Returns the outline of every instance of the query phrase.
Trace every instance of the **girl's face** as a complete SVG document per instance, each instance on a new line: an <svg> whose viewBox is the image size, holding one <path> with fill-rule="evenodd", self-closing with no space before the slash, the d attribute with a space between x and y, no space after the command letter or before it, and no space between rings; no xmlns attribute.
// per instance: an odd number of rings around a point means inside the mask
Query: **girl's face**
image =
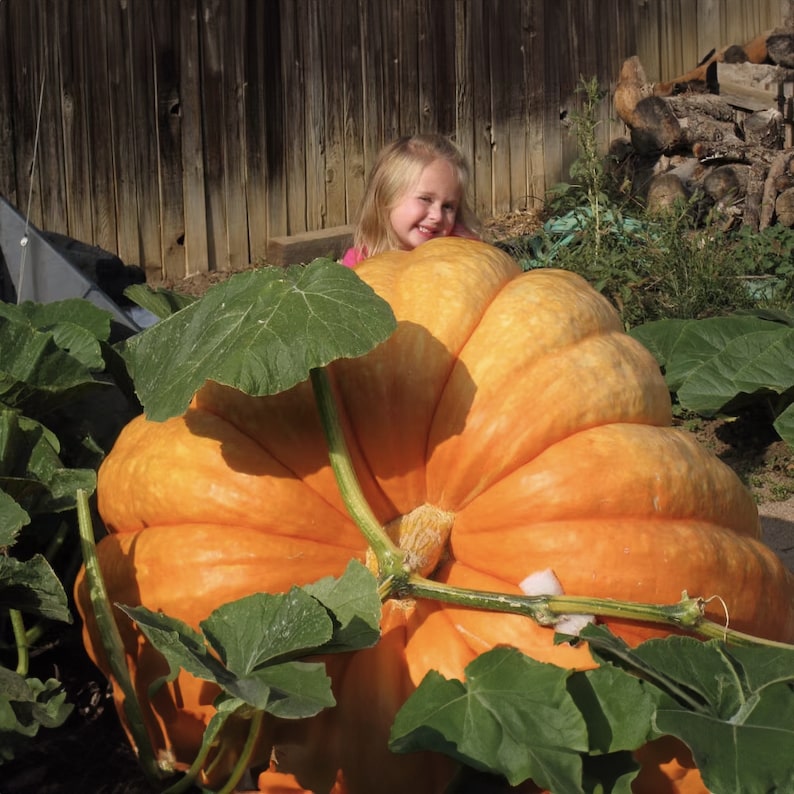
<svg viewBox="0 0 794 794"><path fill-rule="evenodd" d="M455 226L457 211L461 196L459 181L453 165L446 160L438 159L433 161L422 170L418 182L401 197L391 211L389 219L394 232L402 249L411 250L430 239L449 235Z"/></svg>

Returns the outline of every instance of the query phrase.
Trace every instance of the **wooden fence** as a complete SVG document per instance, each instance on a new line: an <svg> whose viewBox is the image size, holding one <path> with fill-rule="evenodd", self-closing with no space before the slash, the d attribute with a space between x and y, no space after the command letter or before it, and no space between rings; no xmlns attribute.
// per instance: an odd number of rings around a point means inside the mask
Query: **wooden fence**
<svg viewBox="0 0 794 794"><path fill-rule="evenodd" d="M352 221L373 159L383 142L413 131L438 131L454 137L473 163L475 208L483 218L540 202L548 185L566 178L577 144L565 122L576 109L581 78L596 77L610 95L624 58L638 54L651 80L670 78L692 67L713 48L744 41L783 22L790 0L0 0L0 193L41 229L59 232L118 253L125 262L144 266L150 279L179 278L194 272L232 269L264 260L270 238L336 226ZM609 98L601 107L599 137L605 143L625 131L614 119Z"/></svg>

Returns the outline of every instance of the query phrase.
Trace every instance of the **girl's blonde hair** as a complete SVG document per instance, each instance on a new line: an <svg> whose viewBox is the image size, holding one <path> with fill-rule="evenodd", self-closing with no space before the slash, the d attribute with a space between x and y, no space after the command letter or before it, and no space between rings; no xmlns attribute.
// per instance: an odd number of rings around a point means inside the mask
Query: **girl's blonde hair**
<svg viewBox="0 0 794 794"><path fill-rule="evenodd" d="M402 198L418 181L424 168L437 159L447 160L455 168L461 191L461 198L456 214L456 222L475 234L480 232L480 221L469 206L467 195L470 179L470 172L468 164L460 149L449 139L442 135L425 134L401 137L381 149L369 178L358 216L353 242L355 247L369 256L401 247L390 223L390 213Z"/></svg>

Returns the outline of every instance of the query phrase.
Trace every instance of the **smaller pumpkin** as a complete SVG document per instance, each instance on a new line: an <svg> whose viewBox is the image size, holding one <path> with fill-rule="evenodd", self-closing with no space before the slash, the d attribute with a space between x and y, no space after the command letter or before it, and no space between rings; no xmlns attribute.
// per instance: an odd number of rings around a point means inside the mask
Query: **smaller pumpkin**
<svg viewBox="0 0 794 794"><path fill-rule="evenodd" d="M735 628L771 639L794 642L794 578L759 538L759 520L753 500L732 471L672 424L669 393L651 353L624 333L612 306L580 278L564 270L522 272L507 255L480 242L449 238L367 259L356 271L393 309L399 325L391 338L361 359L335 361L329 370L356 471L376 518L408 542L407 526L420 510L433 515L431 548L419 543L426 575L454 586L516 594L527 575L550 567L567 594L656 603L676 603L682 594L722 597ZM256 591L280 592L328 576L340 576L351 558L366 560L367 547L339 497L311 389L307 382L273 397L254 398L210 382L198 392L186 414L158 424L138 417L124 430L99 471L98 506L109 533L98 545L99 559L112 601L163 611L196 627L216 606ZM594 664L586 646L555 645L553 630L516 615L487 613L421 599L390 600L383 605L382 638L375 648L327 660L338 705L308 721L272 724L272 742L279 772L290 772L308 790L322 792L340 784L348 794L439 794L456 769L449 758L429 753L394 756L386 747L394 714L430 669L457 678L479 653L507 643L542 661L584 670ZM191 762L212 711L213 688L184 673L148 701L148 686L165 672L164 664L133 624L119 619L128 662L154 746L183 766ZM658 779L668 781L671 792L705 791L691 760L670 761L666 742L639 753L645 768L633 787L636 794L661 794ZM75 591L88 652L109 675L81 575ZM609 628L632 644L667 631L637 621L609 618ZM723 620L722 607L714 602L706 610L712 620ZM262 764L267 763L270 741L263 741ZM119 713L125 720L119 691L113 688Z"/></svg>

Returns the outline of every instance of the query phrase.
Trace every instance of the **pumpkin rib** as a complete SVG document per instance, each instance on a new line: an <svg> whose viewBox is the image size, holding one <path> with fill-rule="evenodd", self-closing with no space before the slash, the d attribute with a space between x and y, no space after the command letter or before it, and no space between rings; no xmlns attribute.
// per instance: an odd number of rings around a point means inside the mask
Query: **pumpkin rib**
<svg viewBox="0 0 794 794"><path fill-rule="evenodd" d="M587 517L603 519L628 518L639 520L654 517L679 520L692 518L705 519L751 537L760 538L760 523L755 503L734 472L704 450L693 437L673 429L622 423L585 429L555 444L481 493L478 499L457 511L456 536L463 531L476 533L490 531L497 516L500 525L529 525L536 522ZM614 461L631 456L631 466L615 466ZM582 487L587 482L599 483L597 488Z"/></svg>
<svg viewBox="0 0 794 794"><path fill-rule="evenodd" d="M624 334L610 339L594 338L593 347L573 346L563 353L554 350L527 364L520 362L515 371L497 375L491 369L485 373L471 373L478 385L471 405L466 408L466 426L456 436L443 424L431 430L441 438L431 438L433 451L427 462L428 501L442 509L457 510L474 500L496 482L556 444L583 430L611 423L669 424L670 402L666 388L660 389L658 364L649 369L649 353ZM570 383L574 380L588 397L588 401L572 400ZM614 379L626 385L624 390L615 393ZM566 405L565 417L558 417L559 405ZM455 415L453 405L442 419ZM453 378L454 390L462 386ZM600 359L603 369L592 365ZM466 368L466 362L462 358L459 366ZM439 408L446 408L442 399Z"/></svg>
<svg viewBox="0 0 794 794"><path fill-rule="evenodd" d="M192 404L218 417L258 444L265 454L277 462L296 479L301 481L346 518L347 510L341 499L333 474L328 467L328 450L318 413L312 388L307 380L285 392L265 397L253 398L233 388L209 381L193 398ZM363 460L360 450L348 428L345 434L353 463L363 490L375 512L388 512L389 501L376 482ZM345 415L340 409L340 418L344 424Z"/></svg>
<svg viewBox="0 0 794 794"><path fill-rule="evenodd" d="M496 249L481 243L450 239L449 257L437 257L434 245L425 250L423 245L407 257L399 256L389 261L388 285L378 293L391 304L399 325L391 337L367 355L368 367L361 367L359 360L341 359L331 365L346 414L353 419L354 434L367 466L401 515L426 501L426 480L424 474L430 428L435 420L442 389L446 387L461 350L498 294L521 272L515 262ZM356 268L360 277L381 286L382 257L373 257ZM465 261L473 249L464 243L473 243L480 255L476 268L459 267L455 255Z"/></svg>
<svg viewBox="0 0 794 794"><path fill-rule="evenodd" d="M256 531L299 537L311 531L312 525L289 507L300 502L319 528L320 537L327 533L351 550L359 548L363 538L346 513L331 504L302 480L291 475L269 456L262 454L258 445L210 413L191 408L185 416L157 424L157 432L152 432L152 424L139 417L124 428L114 447L114 454L103 461L98 474L98 504L104 523L115 532L134 532L149 527L177 526L181 523L203 523L209 510L217 524L235 527L246 527ZM191 477L186 479L183 472L191 470ZM157 477L148 476L151 471L157 471Z"/></svg>
<svg viewBox="0 0 794 794"><path fill-rule="evenodd" d="M794 576L782 565L772 550L759 542L714 525L703 523L629 519L585 520L549 522L489 532L489 554L480 554L481 541L465 532L451 538L452 554L485 575L499 576L506 585L517 587L526 576L549 568L553 570L567 595L638 600L660 604L677 603L685 590L692 597L711 598L718 595L726 604L730 623L735 629L771 639L794 636ZM722 623L726 615L720 602L714 601L706 609L708 617ZM603 567L601 560L614 559L613 566ZM577 547L588 550L584 558L576 554Z"/></svg>

